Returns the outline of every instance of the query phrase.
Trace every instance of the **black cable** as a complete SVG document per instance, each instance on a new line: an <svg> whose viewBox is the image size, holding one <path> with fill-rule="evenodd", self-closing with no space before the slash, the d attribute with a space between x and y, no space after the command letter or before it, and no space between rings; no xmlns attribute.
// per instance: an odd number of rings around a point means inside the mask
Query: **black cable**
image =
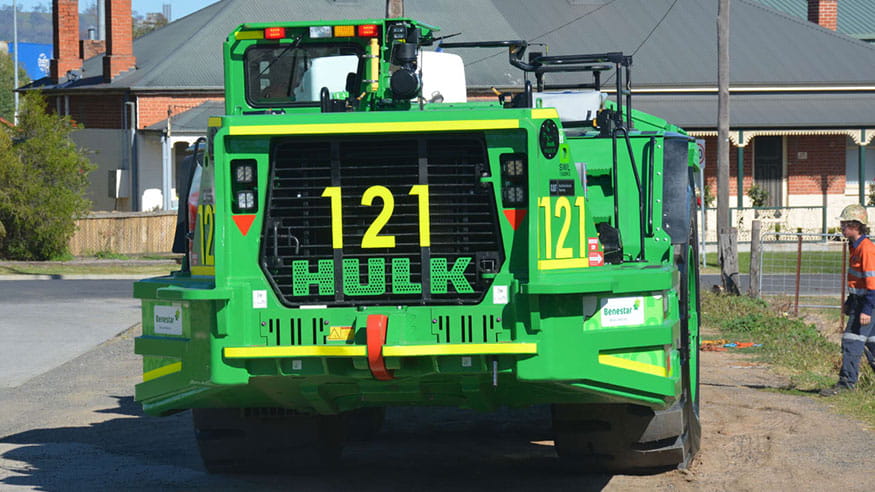
<svg viewBox="0 0 875 492"><path fill-rule="evenodd" d="M651 30L648 34L635 50L633 51L632 56L634 56L649 39L667 17L670 12L676 4L678 0L674 0L672 4L666 11L662 17L657 23Z"/></svg>
<svg viewBox="0 0 875 492"><path fill-rule="evenodd" d="M588 16L593 14L602 9L615 3L618 0L611 0L607 3L600 6L595 9L573 19L551 30L541 34L527 41L530 43L555 32ZM475 60L464 65L467 66L471 66L480 62L499 56L504 55L504 51Z"/></svg>
<svg viewBox="0 0 875 492"><path fill-rule="evenodd" d="M667 17L673 8L676 4L678 0L674 0L672 4L666 10L662 18L658 21L647 35L641 42L636 49L632 52L631 56L635 56L637 53L650 38L653 34L660 26ZM615 76L615 73L611 73L605 82L608 82L611 78Z"/></svg>

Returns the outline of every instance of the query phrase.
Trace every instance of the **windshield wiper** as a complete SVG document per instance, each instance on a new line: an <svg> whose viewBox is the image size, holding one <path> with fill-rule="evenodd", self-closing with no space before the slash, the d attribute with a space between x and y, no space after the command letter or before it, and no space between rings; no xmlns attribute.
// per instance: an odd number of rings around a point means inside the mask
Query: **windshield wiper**
<svg viewBox="0 0 875 492"><path fill-rule="evenodd" d="M298 37L271 60L269 64L260 72L256 78L259 78L266 72L281 58L290 50L298 47L303 38L303 34Z"/></svg>

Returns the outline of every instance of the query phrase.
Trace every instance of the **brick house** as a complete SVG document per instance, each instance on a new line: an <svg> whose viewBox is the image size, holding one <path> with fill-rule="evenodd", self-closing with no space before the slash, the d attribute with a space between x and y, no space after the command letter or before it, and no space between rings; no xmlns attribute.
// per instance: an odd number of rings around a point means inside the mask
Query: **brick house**
<svg viewBox="0 0 875 492"><path fill-rule="evenodd" d="M752 205L747 193L754 184L769 192L765 206L785 208L769 218L784 230L801 228L808 232L827 232L844 205L856 202L866 203L875 177L875 122L871 110L875 105L875 68L872 64L873 45L835 32L839 0L808 0L808 21L762 6L763 0L733 2L731 51L732 61L730 91L731 132L730 205L748 207ZM639 91L639 107L674 121L706 141L706 180L712 195L716 195L716 118L717 106L715 61L713 83L708 85L665 88L649 87ZM742 230L754 214L753 210L734 210L734 215ZM868 187L859 187L860 175ZM747 56L758 62L752 65Z"/></svg>
<svg viewBox="0 0 875 492"><path fill-rule="evenodd" d="M90 157L99 168L93 175L89 194L96 210L142 210L175 208L176 169L189 145L198 135L174 135L168 131L150 132L145 129L160 122L169 123L171 117L209 101L222 101L224 91L221 82L205 84L185 82L178 75L180 67L164 65L168 58L163 48L150 48L162 34L144 36L135 43L143 54L138 59L132 37L132 9L130 0L105 0L106 24L106 41L79 40L78 0L52 0L55 57L51 61L50 76L33 83L24 89L41 89L48 99L50 108L60 114L68 115L85 128L72 134L77 143L90 151Z"/></svg>
<svg viewBox="0 0 875 492"><path fill-rule="evenodd" d="M751 204L745 193L755 183L769 191L767 206L799 208L793 220L814 231L823 227L823 217L835 217L842 206L861 199L859 161L864 162L863 181L875 178L875 111L875 47L822 26L841 0L807 0L817 12L810 22L767 7L756 0L736 0L732 2L731 73L731 206ZM52 76L29 87L44 89L57 112L70 115L86 127L77 137L83 146L98 150L93 159L102 167L95 177L92 195L98 209L144 209L157 189L163 197L173 194L174 171L184 147L205 132L206 116L220 111L223 88L221 45L227 33L242 21L263 22L287 18L302 19L383 17L386 0L222 0L130 43L130 22L109 22L105 54L83 60L79 52L64 48L77 45L73 21L75 0L53 0L57 34ZM622 51L633 55L633 106L680 125L706 142L706 182L716 196L715 178L717 101L716 62L716 3L697 0L571 0L525 1L406 0L404 14L442 27L445 34L463 33L453 40L523 39L548 45L551 53ZM491 98L491 87L520 90L523 73L508 66L505 50L458 50L465 60L470 96ZM118 169L127 177L128 198L113 200L107 197L106 172ZM107 18L130 19L130 1L107 0ZM162 207L173 203L164 198Z"/></svg>

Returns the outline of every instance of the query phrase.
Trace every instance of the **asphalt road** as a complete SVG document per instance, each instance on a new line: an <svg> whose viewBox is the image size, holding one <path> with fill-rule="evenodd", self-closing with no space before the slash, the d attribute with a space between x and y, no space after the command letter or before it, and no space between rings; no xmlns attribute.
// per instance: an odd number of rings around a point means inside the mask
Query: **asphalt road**
<svg viewBox="0 0 875 492"><path fill-rule="evenodd" d="M90 350L140 321L139 302L132 298L132 280L0 280L0 381L0 388L13 388Z"/></svg>

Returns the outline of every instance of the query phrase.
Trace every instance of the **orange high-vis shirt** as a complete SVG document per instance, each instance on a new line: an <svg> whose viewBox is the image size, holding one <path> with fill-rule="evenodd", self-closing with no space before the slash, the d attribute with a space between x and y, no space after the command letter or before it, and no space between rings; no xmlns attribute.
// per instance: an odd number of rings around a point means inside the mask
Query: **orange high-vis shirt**
<svg viewBox="0 0 875 492"><path fill-rule="evenodd" d="M847 276L849 293L865 298L860 309L863 314L871 315L875 301L875 244L867 236L863 236L849 246L850 252L849 266Z"/></svg>

